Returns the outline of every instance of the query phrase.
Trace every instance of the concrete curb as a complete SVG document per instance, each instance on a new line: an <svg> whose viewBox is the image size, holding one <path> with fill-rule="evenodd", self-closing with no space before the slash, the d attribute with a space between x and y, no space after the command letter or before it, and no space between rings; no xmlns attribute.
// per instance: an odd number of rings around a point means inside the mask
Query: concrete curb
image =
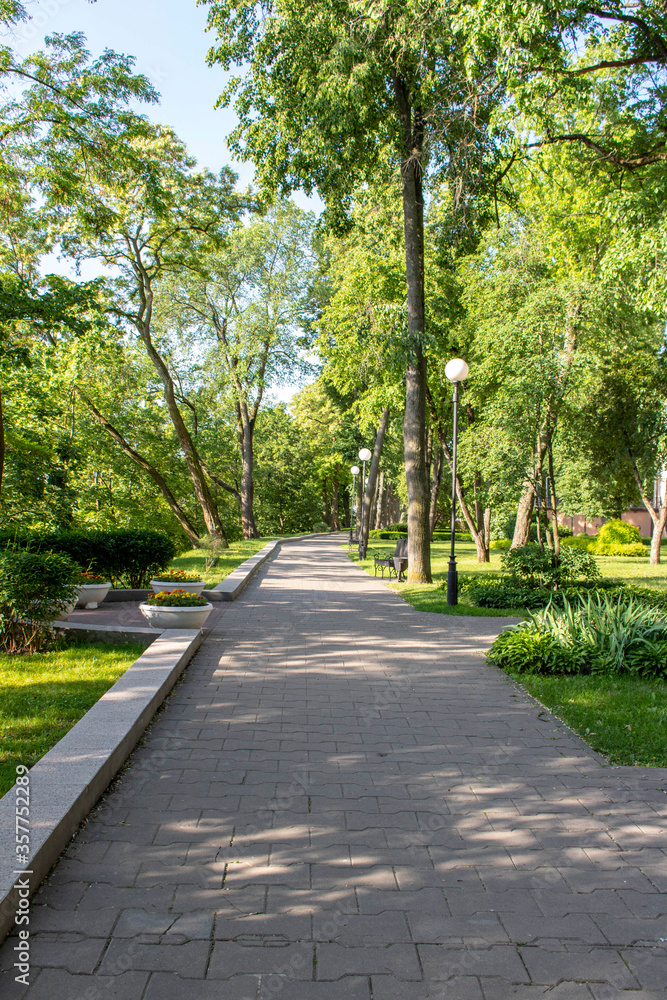
<svg viewBox="0 0 667 1000"><path fill-rule="evenodd" d="M202 642L202 632L193 630L163 632L127 671L61 740L29 770L29 805L30 851L26 867L31 874L25 876L26 892L32 895L75 833L81 823L132 751L157 710ZM24 864L17 865L16 842L17 790L16 786L0 799L0 942L12 930L20 900L18 884Z"/></svg>

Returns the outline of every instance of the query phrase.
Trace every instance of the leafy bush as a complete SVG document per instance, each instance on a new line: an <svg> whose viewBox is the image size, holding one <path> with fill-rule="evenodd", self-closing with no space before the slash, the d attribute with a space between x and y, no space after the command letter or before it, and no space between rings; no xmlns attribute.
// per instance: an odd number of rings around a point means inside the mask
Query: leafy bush
<svg viewBox="0 0 667 1000"><path fill-rule="evenodd" d="M387 525L384 530L406 533L407 534L408 530L408 526L406 522L400 522L395 524Z"/></svg>
<svg viewBox="0 0 667 1000"><path fill-rule="evenodd" d="M519 587L511 583L508 577L492 574L486 574L482 577L463 577L459 587L460 601L474 606L486 608L539 608L544 607L551 595L539 589L530 590L524 587ZM442 590L446 589L447 584L446 579L441 585Z"/></svg>
<svg viewBox="0 0 667 1000"><path fill-rule="evenodd" d="M512 585L531 588L538 587L552 589L570 584L580 579L592 581L600 578L600 571L594 558L589 554L581 550L566 547L561 550L560 557L556 557L552 550L544 549L537 545L528 545L521 548L511 549L501 556L502 567L510 576Z"/></svg>
<svg viewBox="0 0 667 1000"><path fill-rule="evenodd" d="M667 676L667 619L661 610L643 605L633 598L618 597L597 591L572 601L563 600L563 610L559 611L550 606L539 612L530 612L529 620L502 633L490 649L489 658L498 665L517 671L569 673L599 671L633 672L643 676Z"/></svg>
<svg viewBox="0 0 667 1000"><path fill-rule="evenodd" d="M22 536L15 541L32 551L46 552L51 551L67 555L81 566L102 576L117 586L125 585L134 588L148 587L151 577L168 566L175 554L174 542L166 535L157 532L134 529L108 531L37 533Z"/></svg>
<svg viewBox="0 0 667 1000"><path fill-rule="evenodd" d="M315 522L312 529L314 533L321 533L330 531L330 526L323 522Z"/></svg>
<svg viewBox="0 0 667 1000"><path fill-rule="evenodd" d="M595 538L584 534L580 534L572 537L566 537L561 540L561 553L564 548L574 548L591 553L595 552L596 540Z"/></svg>
<svg viewBox="0 0 667 1000"><path fill-rule="evenodd" d="M593 550L596 555L600 555L620 557L648 557L649 553L648 549L641 541L640 543L618 544L608 543L601 547L598 542Z"/></svg>
<svg viewBox="0 0 667 1000"><path fill-rule="evenodd" d="M47 646L54 636L53 622L57 620L75 600L80 569L68 556L51 552L41 553L15 549L5 551L0 558L0 644L5 651L12 654L39 652Z"/></svg>
<svg viewBox="0 0 667 1000"><path fill-rule="evenodd" d="M573 531L571 528L564 525L559 525L558 530L559 538L566 538L573 537Z"/></svg>
<svg viewBox="0 0 667 1000"><path fill-rule="evenodd" d="M634 544L641 543L641 538L639 530L637 527L621 520L615 519L609 521L602 526L596 538L597 547L609 544L616 545Z"/></svg>
<svg viewBox="0 0 667 1000"><path fill-rule="evenodd" d="M492 550L508 551L511 545L511 540L503 538L490 541L489 545L489 549Z"/></svg>

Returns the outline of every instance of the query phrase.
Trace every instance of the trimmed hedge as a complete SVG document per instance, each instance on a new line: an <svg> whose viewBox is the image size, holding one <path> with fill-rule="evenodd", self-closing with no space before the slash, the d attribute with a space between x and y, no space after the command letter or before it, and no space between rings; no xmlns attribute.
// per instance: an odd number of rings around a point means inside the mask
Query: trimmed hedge
<svg viewBox="0 0 667 1000"><path fill-rule="evenodd" d="M115 587L145 588L149 586L151 577L168 566L176 554L174 543L168 536L158 532L134 529L107 531L69 531L48 533L44 532L12 534L5 530L0 536L0 545L24 548L34 552L57 552L67 555L84 570L91 570L111 581Z"/></svg>

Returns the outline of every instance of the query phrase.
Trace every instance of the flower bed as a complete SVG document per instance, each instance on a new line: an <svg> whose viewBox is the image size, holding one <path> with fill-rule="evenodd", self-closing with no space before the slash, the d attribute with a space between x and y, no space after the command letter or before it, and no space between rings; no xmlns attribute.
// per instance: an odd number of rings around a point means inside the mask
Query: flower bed
<svg viewBox="0 0 667 1000"><path fill-rule="evenodd" d="M208 601L204 598L194 593L183 590L175 590L170 592L160 592L152 594L146 599L145 603L152 606L163 607L202 607L207 605Z"/></svg>

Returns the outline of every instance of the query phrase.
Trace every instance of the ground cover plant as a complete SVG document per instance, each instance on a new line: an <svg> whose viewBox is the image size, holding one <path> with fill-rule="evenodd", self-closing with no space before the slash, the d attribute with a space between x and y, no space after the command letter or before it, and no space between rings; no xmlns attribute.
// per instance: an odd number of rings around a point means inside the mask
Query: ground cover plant
<svg viewBox="0 0 667 1000"><path fill-rule="evenodd" d="M661 679L646 679L630 674L553 675L517 673L507 668L507 673L518 681L534 696L576 732L596 751L604 754L611 764L667 767L667 683Z"/></svg>
<svg viewBox="0 0 667 1000"><path fill-rule="evenodd" d="M0 796L14 784L17 764L32 766L63 737L66 733L143 652L143 647L133 644L109 644L98 643L72 646L48 652L18 657L0 653Z"/></svg>

